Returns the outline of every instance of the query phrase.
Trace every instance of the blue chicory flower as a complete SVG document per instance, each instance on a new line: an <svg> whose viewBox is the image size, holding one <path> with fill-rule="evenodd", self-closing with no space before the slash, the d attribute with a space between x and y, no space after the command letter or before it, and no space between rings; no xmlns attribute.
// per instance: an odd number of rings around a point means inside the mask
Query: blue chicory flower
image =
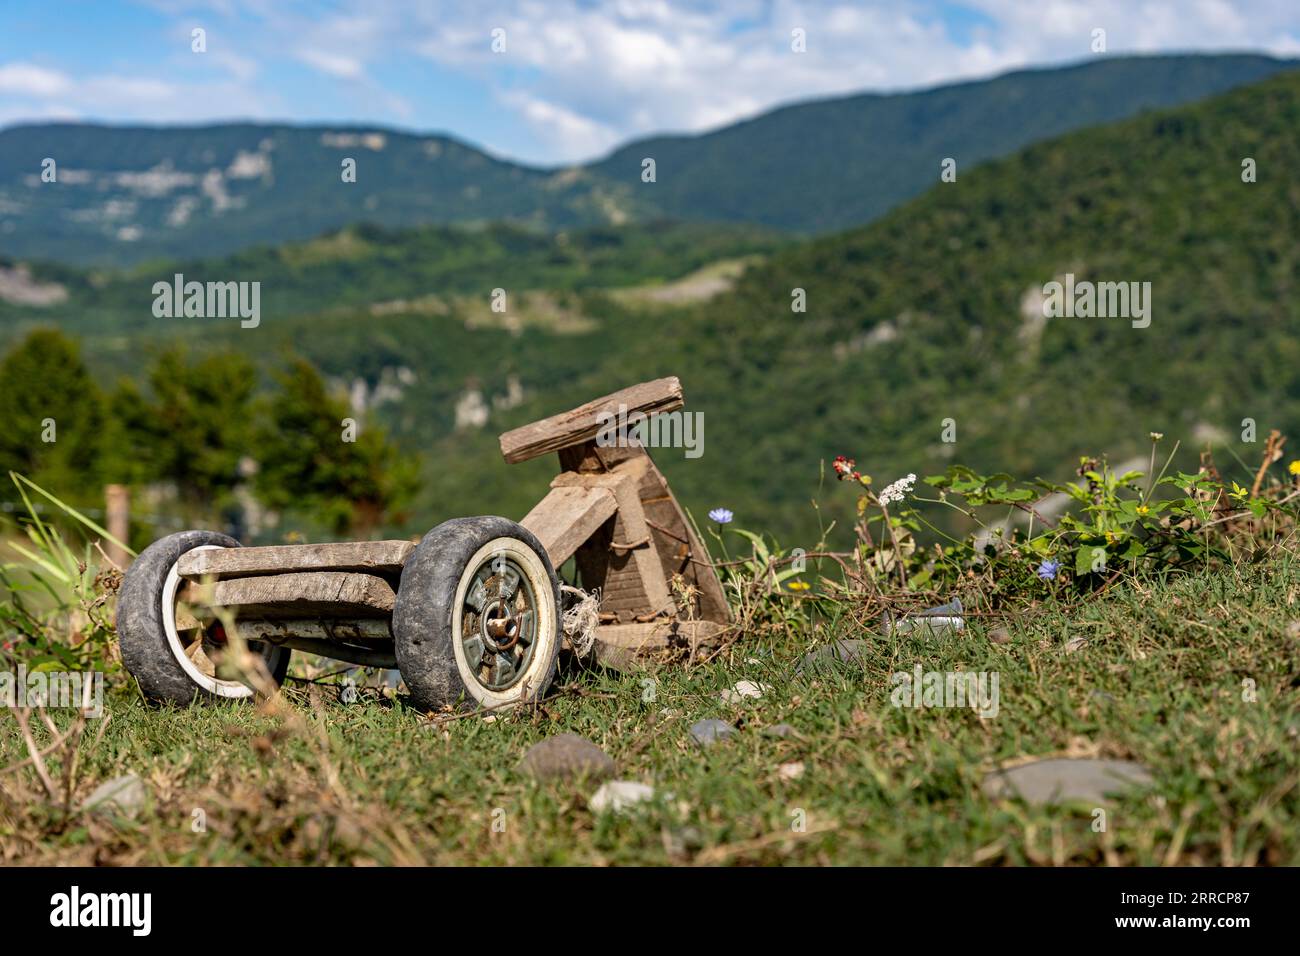
<svg viewBox="0 0 1300 956"><path fill-rule="evenodd" d="M734 516L733 512L724 508L715 508L708 513L708 517L719 524L724 524L729 523L733 520Z"/></svg>
<svg viewBox="0 0 1300 956"><path fill-rule="evenodd" d="M1055 580L1057 574L1062 564L1056 560L1049 559L1043 561L1038 568L1036 572L1038 577L1043 580Z"/></svg>

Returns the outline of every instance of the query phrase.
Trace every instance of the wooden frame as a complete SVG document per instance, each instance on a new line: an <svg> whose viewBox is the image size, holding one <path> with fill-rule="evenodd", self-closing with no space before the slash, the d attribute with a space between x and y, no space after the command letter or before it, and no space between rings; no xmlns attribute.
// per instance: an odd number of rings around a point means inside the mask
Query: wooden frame
<svg viewBox="0 0 1300 956"><path fill-rule="evenodd" d="M679 380L673 376L633 386L560 414L500 435L501 452L508 463L521 462L552 451L558 453L561 472L551 483L551 492L520 521L541 540L555 568L574 557L582 587L601 590L601 623L595 634L596 658L617 667L627 665L639 654L681 645L694 650L714 643L730 618L721 584L705 550L648 451L626 429L610 431L609 421L674 411L685 405Z"/></svg>

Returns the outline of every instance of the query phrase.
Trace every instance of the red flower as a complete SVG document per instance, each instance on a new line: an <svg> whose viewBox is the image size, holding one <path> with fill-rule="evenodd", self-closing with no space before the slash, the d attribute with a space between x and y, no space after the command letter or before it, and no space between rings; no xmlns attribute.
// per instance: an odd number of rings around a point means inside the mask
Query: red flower
<svg viewBox="0 0 1300 956"><path fill-rule="evenodd" d="M845 480L851 477L855 480L859 478L859 474L854 469L855 461L842 455L835 457L833 463L833 467L838 476L839 480Z"/></svg>

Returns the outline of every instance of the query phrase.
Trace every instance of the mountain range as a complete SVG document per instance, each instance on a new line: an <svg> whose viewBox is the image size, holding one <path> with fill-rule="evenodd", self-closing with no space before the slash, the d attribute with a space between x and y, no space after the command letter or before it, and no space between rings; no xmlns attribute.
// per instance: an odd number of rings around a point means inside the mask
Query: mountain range
<svg viewBox="0 0 1300 956"><path fill-rule="evenodd" d="M304 239L361 222L396 228L435 224L481 225L502 220L544 232L668 219L755 224L792 233L822 233L868 223L937 182L942 159L952 158L960 171L1062 133L1204 98L1288 69L1294 62L1246 54L1097 58L1066 68L1026 70L990 79L901 94L866 94L790 105L709 133L640 139L591 164L544 169L499 159L455 138L378 128L237 123L192 127L145 127L63 123L15 126L0 131L0 256L96 266L122 266L155 260L226 255L250 247ZM655 159L655 182L641 181L645 158Z"/></svg>

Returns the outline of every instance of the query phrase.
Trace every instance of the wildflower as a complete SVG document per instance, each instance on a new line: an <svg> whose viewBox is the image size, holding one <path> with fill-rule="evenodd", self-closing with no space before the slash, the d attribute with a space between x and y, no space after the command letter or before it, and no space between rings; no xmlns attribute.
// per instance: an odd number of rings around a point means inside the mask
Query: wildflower
<svg viewBox="0 0 1300 956"><path fill-rule="evenodd" d="M895 502L900 502L912 491L912 487L917 477L913 472L887 486L879 495L879 501L882 507Z"/></svg>
<svg viewBox="0 0 1300 956"><path fill-rule="evenodd" d="M790 581L787 587L792 591L806 591L810 589L810 583L803 581Z"/></svg>
<svg viewBox="0 0 1300 956"><path fill-rule="evenodd" d="M1043 580L1055 580L1061 564L1058 560L1048 559L1042 562L1037 569L1036 573L1039 578Z"/></svg>
<svg viewBox="0 0 1300 956"><path fill-rule="evenodd" d="M1164 437L1163 433L1153 431L1149 433L1149 436L1153 442L1161 440Z"/></svg>
<svg viewBox="0 0 1300 956"><path fill-rule="evenodd" d="M729 523L733 520L734 516L733 512L724 508L715 508L708 513L708 517L719 524L724 524Z"/></svg>
<svg viewBox="0 0 1300 956"><path fill-rule="evenodd" d="M839 480L844 480L850 477L856 477L857 473L854 470L855 461L842 455L834 457L833 468L837 474Z"/></svg>
<svg viewBox="0 0 1300 956"><path fill-rule="evenodd" d="M1136 509L1136 514L1144 516L1148 514L1150 510L1148 506L1144 505L1139 505Z"/></svg>
<svg viewBox="0 0 1300 956"><path fill-rule="evenodd" d="M1289 473L1293 475L1300 475L1300 459L1293 460L1289 463L1288 468Z"/></svg>

